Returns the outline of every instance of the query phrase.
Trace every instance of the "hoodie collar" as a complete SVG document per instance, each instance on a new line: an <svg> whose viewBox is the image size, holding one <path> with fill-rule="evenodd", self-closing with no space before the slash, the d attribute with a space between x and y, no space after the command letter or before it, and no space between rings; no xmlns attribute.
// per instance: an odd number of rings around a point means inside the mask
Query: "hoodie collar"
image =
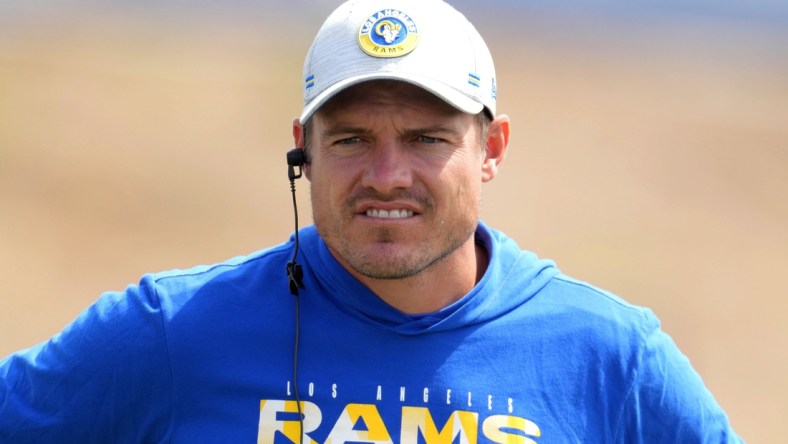
<svg viewBox="0 0 788 444"><path fill-rule="evenodd" d="M515 242L499 231L490 228L480 221L475 232L476 241L488 250L489 263L484 276L469 293L453 303L435 312L416 315L406 314L389 305L349 273L334 257L314 226L304 228L300 233L304 261L325 297L344 311L361 320L377 327L401 334L411 335L453 329L493 319L525 303L558 272L552 261L540 260L532 253L521 251Z"/></svg>

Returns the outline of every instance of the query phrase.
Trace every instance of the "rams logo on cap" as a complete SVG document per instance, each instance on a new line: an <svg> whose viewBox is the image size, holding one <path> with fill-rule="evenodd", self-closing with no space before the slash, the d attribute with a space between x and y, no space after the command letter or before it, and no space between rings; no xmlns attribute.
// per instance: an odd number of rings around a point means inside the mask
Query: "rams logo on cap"
<svg viewBox="0 0 788 444"><path fill-rule="evenodd" d="M358 41L360 48L367 54L374 57L390 58L403 56L414 50L418 43L418 30L412 19L403 12L392 9L387 9L377 12L364 21L359 30Z"/></svg>

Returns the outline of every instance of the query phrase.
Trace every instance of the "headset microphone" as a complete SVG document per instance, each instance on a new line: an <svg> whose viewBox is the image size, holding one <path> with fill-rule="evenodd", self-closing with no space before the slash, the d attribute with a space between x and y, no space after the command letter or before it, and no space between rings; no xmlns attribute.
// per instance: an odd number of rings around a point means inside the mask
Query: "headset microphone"
<svg viewBox="0 0 788 444"><path fill-rule="evenodd" d="M295 399L300 426L299 443L303 444L304 430L304 419L298 387L298 354L300 330L300 306L299 289L305 289L302 281L303 277L303 271L300 264L296 261L299 250L298 215L295 188L295 179L302 177L302 173L303 165L307 163L307 156L303 149L295 148L287 152L288 174L292 196L295 223L294 248L292 259L287 263L286 267L290 293L295 297L295 325L293 373L293 380ZM299 169L296 174L296 167Z"/></svg>
<svg viewBox="0 0 788 444"><path fill-rule="evenodd" d="M303 289L303 270L296 260L299 248L298 227L298 215L295 188L295 179L302 177L302 170L303 166L306 162L306 155L304 149L295 148L287 152L288 174L292 196L295 221L295 241L293 255L292 259L286 264L290 293L297 297L299 293L299 288ZM299 169L296 174L296 167Z"/></svg>

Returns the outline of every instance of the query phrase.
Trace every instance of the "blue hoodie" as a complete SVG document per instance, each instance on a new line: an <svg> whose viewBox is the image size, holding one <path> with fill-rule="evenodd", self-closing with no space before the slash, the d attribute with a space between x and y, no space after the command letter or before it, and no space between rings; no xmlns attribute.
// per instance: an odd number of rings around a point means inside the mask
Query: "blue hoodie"
<svg viewBox="0 0 788 444"><path fill-rule="evenodd" d="M475 239L489 251L490 263L482 280L464 298L436 312L414 316L395 310L350 275L333 257L313 226L299 232L305 286L298 299L289 293L285 267L292 254L292 242L212 266L149 275L123 292L107 293L50 341L0 360L0 443L129 442L243 442L276 443L297 442L303 425L304 442L404 443L549 442L738 442L723 411L649 310L635 307L610 294L562 275L552 263L522 250L508 237L480 223ZM293 358L296 330L299 336L297 369ZM300 396L303 424L299 423L296 388Z"/></svg>

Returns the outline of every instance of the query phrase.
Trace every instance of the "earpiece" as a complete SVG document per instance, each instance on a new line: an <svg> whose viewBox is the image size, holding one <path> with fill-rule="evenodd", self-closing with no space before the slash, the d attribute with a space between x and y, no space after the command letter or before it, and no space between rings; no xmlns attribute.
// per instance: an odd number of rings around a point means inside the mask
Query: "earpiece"
<svg viewBox="0 0 788 444"><path fill-rule="evenodd" d="M294 148L287 152L287 161L288 165L293 166L300 166L306 163L306 152L301 148Z"/></svg>
<svg viewBox="0 0 788 444"><path fill-rule="evenodd" d="M290 180L299 179L302 175L302 167L307 161L306 152L302 149L298 148L294 148L287 152L288 176ZM295 167L298 167L298 173L295 172Z"/></svg>

